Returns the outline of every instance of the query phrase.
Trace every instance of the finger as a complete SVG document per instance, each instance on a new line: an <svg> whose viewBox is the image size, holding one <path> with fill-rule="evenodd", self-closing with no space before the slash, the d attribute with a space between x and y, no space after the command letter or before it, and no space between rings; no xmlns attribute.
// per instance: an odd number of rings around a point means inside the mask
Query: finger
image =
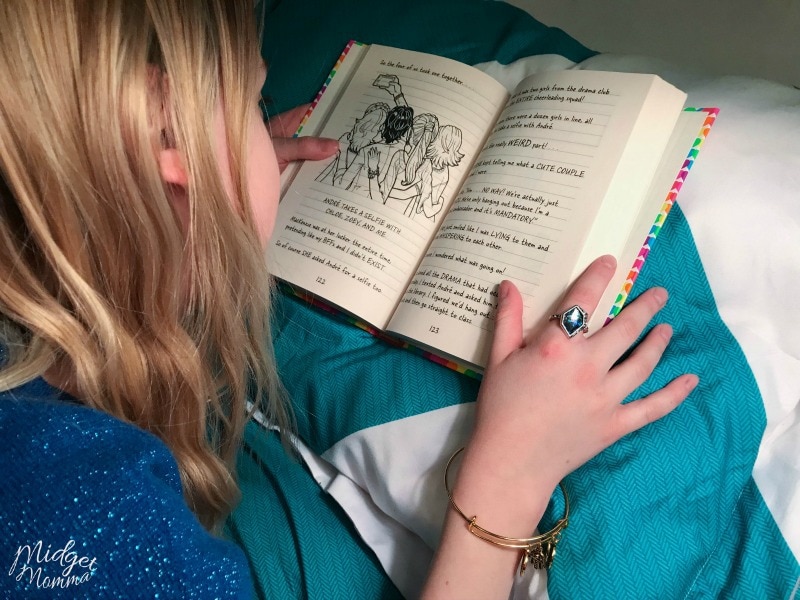
<svg viewBox="0 0 800 600"><path fill-rule="evenodd" d="M614 392L614 396L618 398L624 398L640 385L650 376L663 355L672 335L672 328L667 324L660 324L650 331L647 336L636 348L626 360L612 369L609 373L609 384Z"/></svg>
<svg viewBox="0 0 800 600"><path fill-rule="evenodd" d="M607 255L599 258L592 262L573 284L566 294L563 301L559 305L559 314L563 314L564 311L573 306L578 305L589 314L595 309L616 268L616 262L613 256ZM549 328L551 332L562 329L560 326ZM563 330L558 334L563 336Z"/></svg>
<svg viewBox="0 0 800 600"><path fill-rule="evenodd" d="M662 288L653 288L645 292L623 309L621 313L608 325L594 335L595 343L602 347L606 355L612 358L612 363L628 349L636 340L650 321L666 303L668 296L667 291Z"/></svg>
<svg viewBox="0 0 800 600"><path fill-rule="evenodd" d="M490 367L502 361L515 350L519 349L523 342L522 327L522 298L516 286L509 281L505 280L500 283L498 294L498 309L495 319L495 328L488 363Z"/></svg>
<svg viewBox="0 0 800 600"><path fill-rule="evenodd" d="M270 134L273 138L278 137L290 137L294 135L308 110L311 104L304 104L273 116L267 122Z"/></svg>
<svg viewBox="0 0 800 600"><path fill-rule="evenodd" d="M339 144L338 140L327 138L321 138L309 136L294 138L273 138L273 144L278 162L284 164L297 160L319 160L330 157L337 152L339 148Z"/></svg>
<svg viewBox="0 0 800 600"><path fill-rule="evenodd" d="M661 389L642 399L620 406L618 410L612 442L661 418L677 407L691 392L698 385L698 376L689 374L677 378Z"/></svg>

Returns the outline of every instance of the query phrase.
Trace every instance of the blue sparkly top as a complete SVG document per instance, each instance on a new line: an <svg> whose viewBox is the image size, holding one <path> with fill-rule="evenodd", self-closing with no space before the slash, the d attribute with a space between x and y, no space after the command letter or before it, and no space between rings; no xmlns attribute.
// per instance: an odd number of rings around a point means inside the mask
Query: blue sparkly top
<svg viewBox="0 0 800 600"><path fill-rule="evenodd" d="M0 490L0 598L252 598L253 588L246 558L237 546L208 534L185 504L176 462L167 447L153 435L96 410L83 407L40 379L0 395L0 463L3 472Z"/></svg>

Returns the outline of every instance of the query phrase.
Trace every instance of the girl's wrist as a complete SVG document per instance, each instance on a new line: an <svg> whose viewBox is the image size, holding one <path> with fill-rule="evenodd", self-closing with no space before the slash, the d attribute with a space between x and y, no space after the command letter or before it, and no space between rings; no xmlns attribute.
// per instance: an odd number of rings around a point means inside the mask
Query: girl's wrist
<svg viewBox="0 0 800 600"><path fill-rule="evenodd" d="M456 457L451 468L449 484L453 499L468 518L477 517L476 522L482 527L507 537L522 538L530 537L538 524L558 483L546 475L521 469L512 463L514 456L492 458L491 454L468 447L464 452L463 460Z"/></svg>

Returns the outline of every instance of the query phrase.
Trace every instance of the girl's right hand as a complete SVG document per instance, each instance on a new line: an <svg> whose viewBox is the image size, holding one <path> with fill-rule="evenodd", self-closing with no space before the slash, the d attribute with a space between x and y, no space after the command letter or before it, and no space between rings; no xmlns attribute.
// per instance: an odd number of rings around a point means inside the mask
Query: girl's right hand
<svg viewBox="0 0 800 600"><path fill-rule="evenodd" d="M664 352L672 333L670 325L662 324L655 326L630 355L618 362L667 300L667 291L661 288L650 289L632 302L608 325L588 338L581 334L568 338L556 322L543 324L535 337L524 337L522 330L522 298L513 283L504 280L500 287L496 327L487 370L479 394L475 429L464 459L464 470L474 466L482 473L491 473L495 484L519 490L520 494L541 494L543 489L549 494L566 475L627 434L664 416L684 400L699 381L695 375L683 375L649 396L623 405L622 401L649 377ZM577 304L589 311L595 308L615 269L614 257L606 256L594 261L568 291L560 307L562 311Z"/></svg>
<svg viewBox="0 0 800 600"><path fill-rule="evenodd" d="M666 324L655 326L629 356L619 361L668 298L665 289L650 289L630 304L608 325L589 338L579 335L568 339L556 323L543 323L537 332L527 337L522 332L522 298L514 285L505 280L500 286L498 311L488 367L479 393L475 427L463 457L452 498L481 527L510 538L529 538L540 520L555 487L562 478L626 434L664 416L684 400L698 382L696 375L682 375L649 396L624 405L622 401L651 374L668 344L672 329ZM440 543L422 598L507 598L520 560L520 551L493 545L472 535L463 518L449 509ZM616 267L612 257L602 257L591 264L567 293L560 307L562 311L575 305L594 310Z"/></svg>

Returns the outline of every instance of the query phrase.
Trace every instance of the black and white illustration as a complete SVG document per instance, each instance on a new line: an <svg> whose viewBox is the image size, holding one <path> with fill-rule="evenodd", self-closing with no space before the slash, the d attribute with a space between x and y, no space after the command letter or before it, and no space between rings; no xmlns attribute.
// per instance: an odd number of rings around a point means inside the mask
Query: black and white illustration
<svg viewBox="0 0 800 600"><path fill-rule="evenodd" d="M445 206L444 194L450 179L450 168L459 165L465 154L461 152L462 130L452 124L440 124L439 118L431 113L417 114L407 102L398 77L390 74L381 74L373 81L373 86L386 92L388 102L377 102L370 104L349 130L339 138L342 149L318 175L315 180L367 196L399 211L410 218L422 216L433 221Z"/></svg>

